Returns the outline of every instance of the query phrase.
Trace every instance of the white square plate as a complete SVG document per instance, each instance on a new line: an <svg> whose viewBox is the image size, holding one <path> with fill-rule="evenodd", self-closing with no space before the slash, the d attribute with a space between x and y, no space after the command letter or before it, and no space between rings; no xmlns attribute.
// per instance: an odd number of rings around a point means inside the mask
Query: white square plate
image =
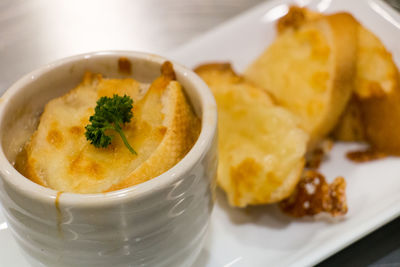
<svg viewBox="0 0 400 267"><path fill-rule="evenodd" d="M345 152L361 147L356 144L341 144L337 143L328 159L321 167L321 171L330 180L338 176L345 176L347 183L347 190L349 213L342 220L293 219L283 215L276 206L256 207L243 210L229 208L222 191L218 195L218 201L212 216L210 235L196 266L253 266L309 266L319 262L352 243L400 215L400 158L392 158L361 164L350 163L345 157ZM341 11L350 12L365 26L373 31L393 54L398 66L400 66L400 15L381 0L299 0L295 1L268 1L237 17L179 48L168 56L190 67L209 62L231 62L236 71L240 72L261 53L274 38L276 20L287 12L290 3L308 7L326 13Z"/></svg>
<svg viewBox="0 0 400 267"><path fill-rule="evenodd" d="M400 158L393 158L362 164L354 164L345 159L345 152L359 147L355 144L336 144L327 162L323 164L321 171L330 179L340 175L346 177L349 213L340 221L304 219L296 220L283 215L276 206L255 207L243 210L233 209L228 206L223 193L218 192L217 203L212 216L210 231L205 246L195 266L199 267L280 266L309 266L317 263L400 215ZM171 53L167 56L190 67L211 61L230 61L239 73L273 40L275 33L274 26L276 20L287 12L289 2L324 12L348 11L383 40L386 46L394 55L397 65L400 65L400 48L397 44L400 39L400 15L380 0L299 0L295 1L269 1L241 15ZM28 266L14 241L1 213L0 214L0 266Z"/></svg>

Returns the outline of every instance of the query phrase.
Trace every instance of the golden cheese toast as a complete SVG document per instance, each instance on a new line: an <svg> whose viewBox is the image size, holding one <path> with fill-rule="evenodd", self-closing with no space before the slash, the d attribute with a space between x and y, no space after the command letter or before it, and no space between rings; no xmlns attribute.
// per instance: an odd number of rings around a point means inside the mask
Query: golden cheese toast
<svg viewBox="0 0 400 267"><path fill-rule="evenodd" d="M390 154L400 155L400 141L399 137L400 131L400 89L399 74L391 54L385 47L379 38L360 24L358 30L357 69L355 80L355 87L352 99L349 103L340 121L336 127L334 133L334 137L339 140L346 141L365 141L369 143L373 149Z"/></svg>
<svg viewBox="0 0 400 267"><path fill-rule="evenodd" d="M79 193L96 193L122 189L146 181L164 172L176 164L189 150L196 140L200 130L200 121L194 114L183 92L181 85L174 80L175 76L171 64L168 62L163 65L162 75L153 82L150 86L146 86L132 79L106 79L97 74L87 73L84 77L82 83L65 95L52 100L47 104L41 117L38 128L25 147L26 159L26 164L21 172L35 182L59 191ZM110 145L105 148L97 148L85 139L85 127L89 122L89 117L93 115L97 100L103 96L113 96L114 94L130 96L133 100L133 119L122 127L129 143L137 150L137 155L132 154L125 146L120 136L115 134Z"/></svg>
<svg viewBox="0 0 400 267"><path fill-rule="evenodd" d="M341 13L325 16L320 16L316 13L311 12L307 13L305 9L299 8L291 8L288 14L279 20L277 25L278 35L271 45L249 66L244 75L248 79L271 93L278 104L288 109L301 118L302 127L310 134L309 148L313 147L331 131L337 123L349 100L353 89L353 79L356 69L357 23L351 15L346 13Z"/></svg>
<svg viewBox="0 0 400 267"><path fill-rule="evenodd" d="M195 71L210 87L216 99L219 116L218 128L219 136L218 148L219 154L219 163L217 175L218 184L227 194L229 202L232 206L244 207L248 205L264 204L277 202L289 196L293 191L299 180L305 162L304 156L309 135L299 127L299 119L284 108L276 106L273 101L265 91L253 85L234 73L229 64L208 64L197 67Z"/></svg>
<svg viewBox="0 0 400 267"><path fill-rule="evenodd" d="M332 134L335 139L343 141L365 141L375 150L390 154L400 155L400 139L398 138L400 131L400 79L398 71L391 54L385 47L379 38L361 24L357 22L356 72L353 78L354 82L354 87L352 95L336 126L335 127ZM293 6L285 17L279 20L277 27L279 32L283 32L289 27L298 28L304 24L327 16L320 13L314 12L305 8L301 8Z"/></svg>

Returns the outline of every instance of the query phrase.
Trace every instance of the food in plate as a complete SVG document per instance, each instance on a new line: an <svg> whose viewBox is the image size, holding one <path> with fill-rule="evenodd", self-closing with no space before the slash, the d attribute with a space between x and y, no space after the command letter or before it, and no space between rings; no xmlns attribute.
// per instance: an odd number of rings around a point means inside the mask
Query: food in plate
<svg viewBox="0 0 400 267"><path fill-rule="evenodd" d="M334 132L334 136L339 140L348 141L366 141L374 150L400 156L400 80L399 73L391 54L385 47L378 37L359 23L358 30L357 69L355 79L355 86L352 97L341 119Z"/></svg>
<svg viewBox="0 0 400 267"><path fill-rule="evenodd" d="M308 170L303 173L301 180L291 196L279 203L281 209L286 213L296 217L302 217L306 215L315 215L324 212L332 214L333 216L337 216L346 214L348 209L346 198L346 183L344 177L338 177L330 184L327 183L324 176L316 170Z"/></svg>
<svg viewBox="0 0 400 267"><path fill-rule="evenodd" d="M400 79L398 70L392 55L377 36L357 21L354 21L357 27L356 56L356 70L353 78L354 82L352 95L332 134L335 139L343 141L363 141L368 143L372 149L378 152L396 155L400 155L400 139L398 138L400 131ZM306 22L312 21L326 16L320 13L314 12L308 9L292 6L288 14L279 20L277 26L278 32L282 32L291 27L298 28ZM366 153L370 155L371 149Z"/></svg>
<svg viewBox="0 0 400 267"><path fill-rule="evenodd" d="M326 212L336 216L345 214L347 210L345 189L346 183L343 177L338 177L329 185L317 168L334 143L328 139L330 135L340 140L368 142L372 148L348 153L348 157L354 161L359 162L382 158L387 154L400 154L400 141L397 137L400 130L400 94L399 75L391 55L377 37L355 20L351 14L341 13L326 15L303 8L291 7L286 15L278 20L276 40L248 67L243 76L235 74L228 64L205 64L195 70L208 84L216 97L219 113L219 147L220 159L218 173L218 183L226 193L231 205L242 207L249 205L280 202L280 207L285 213L298 217ZM307 165L300 164L305 158Z"/></svg>
<svg viewBox="0 0 400 267"><path fill-rule="evenodd" d="M350 160L354 162L363 163L361 162L366 162L383 158L387 156L384 152L381 152L374 149L368 148L367 149L361 150L350 151L346 153L346 157Z"/></svg>
<svg viewBox="0 0 400 267"><path fill-rule="evenodd" d="M154 80L150 85L142 83L130 78L122 79L108 79L99 74L86 73L81 83L65 95L54 99L48 102L40 118L40 122L37 129L25 146L16 163L16 167L20 172L33 181L44 186L64 192L85 193L96 193L117 190L144 182L163 173L180 161L193 145L199 135L200 127L200 120L196 116L184 94L182 86L175 80L175 75L171 62L165 62L162 67L161 76ZM113 136L111 144L105 147L96 147L89 142L85 135L85 129L94 113L97 101L102 97L112 97L116 95L127 97L133 100L133 118L123 125L122 129L130 145L136 150L136 154L131 153L126 147L121 137L110 130L104 131Z"/></svg>
<svg viewBox="0 0 400 267"><path fill-rule="evenodd" d="M276 38L271 44L248 68L244 74L245 78L268 91L278 103L300 117L302 126L310 135L309 149L313 147L327 135L334 128L349 100L353 89L353 80L356 68L357 30L355 19L349 13L340 13L322 16L312 13L306 14L304 9L293 7L285 17L281 18L278 24L278 34Z"/></svg>
<svg viewBox="0 0 400 267"><path fill-rule="evenodd" d="M219 136L218 148L219 152L219 164L217 174L217 180L220 187L226 192L229 202L233 206L244 207L248 205L263 204L277 202L289 196L293 191L299 180L305 161L304 157L308 140L308 134L299 127L299 119L284 108L276 105L266 91L247 81L233 71L229 64L206 64L196 68L195 72L209 85L216 99L219 116L218 128Z"/></svg>

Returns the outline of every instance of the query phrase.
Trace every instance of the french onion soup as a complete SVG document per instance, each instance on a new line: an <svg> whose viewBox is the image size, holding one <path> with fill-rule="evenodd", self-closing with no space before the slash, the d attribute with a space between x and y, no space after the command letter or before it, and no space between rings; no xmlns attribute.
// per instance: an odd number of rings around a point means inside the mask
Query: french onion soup
<svg viewBox="0 0 400 267"><path fill-rule="evenodd" d="M24 146L15 163L17 170L36 183L59 191L79 193L98 193L112 191L142 183L163 173L180 161L191 148L199 136L201 121L195 114L180 84L176 79L172 64L167 61L161 66L161 75L150 84L141 83L131 78L119 79L108 79L99 74L87 72L78 86L62 96L49 101L44 109L37 129Z"/></svg>

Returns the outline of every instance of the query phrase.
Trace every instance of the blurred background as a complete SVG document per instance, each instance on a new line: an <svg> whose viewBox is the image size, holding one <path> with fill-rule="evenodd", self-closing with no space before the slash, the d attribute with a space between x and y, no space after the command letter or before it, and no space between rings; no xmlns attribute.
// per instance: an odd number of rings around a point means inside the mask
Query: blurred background
<svg viewBox="0 0 400 267"><path fill-rule="evenodd" d="M76 0L64 1L36 0L27 1L19 0L0 0L0 89L3 93L10 85L23 75L39 66L63 57L86 52L100 50L140 50L163 55L216 26L265 0L113 0L88 0L80 1ZM400 266L400 218L389 224L323 262L320 266ZM396 0L387 1L400 8L400 2Z"/></svg>
<svg viewBox="0 0 400 267"><path fill-rule="evenodd" d="M22 75L39 66L59 58L90 51L103 50L138 50L161 54L167 51L176 49L180 45L230 18L264 1L262 0L192 0L188 1L176 0L83 0L56 1L42 0L0 0L0 87L2 91Z"/></svg>

